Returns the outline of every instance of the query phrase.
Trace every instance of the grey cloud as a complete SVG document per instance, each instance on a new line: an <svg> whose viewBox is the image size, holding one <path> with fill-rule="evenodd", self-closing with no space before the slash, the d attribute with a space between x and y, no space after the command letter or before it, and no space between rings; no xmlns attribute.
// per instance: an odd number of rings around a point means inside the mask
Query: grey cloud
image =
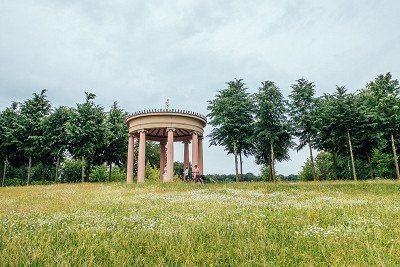
<svg viewBox="0 0 400 267"><path fill-rule="evenodd" d="M24 1L1 1L0 6L0 108L8 106L12 100L22 100L43 88L49 89L49 96L56 105L72 105L83 100L83 90L90 90L97 94L97 100L106 107L117 101L128 111L162 107L166 98L170 98L174 108L183 108L206 113L207 100L211 99L217 91L225 86L225 82L234 78L244 78L250 90L254 93L262 80L274 80L287 96L290 91L290 85L301 76L316 82L318 95L333 91L336 84L345 85L351 90L357 90L379 73L390 71L400 79L400 33L398 29L400 19L397 13L400 5L397 1L320 1L314 0L292 1L127 1L73 1L28 0ZM209 173L233 173L232 159L220 147L206 149L205 161ZM307 156L307 151L292 152L292 160L278 165L278 171L285 174L297 172ZM246 171L258 172L259 168L250 157L244 166Z"/></svg>

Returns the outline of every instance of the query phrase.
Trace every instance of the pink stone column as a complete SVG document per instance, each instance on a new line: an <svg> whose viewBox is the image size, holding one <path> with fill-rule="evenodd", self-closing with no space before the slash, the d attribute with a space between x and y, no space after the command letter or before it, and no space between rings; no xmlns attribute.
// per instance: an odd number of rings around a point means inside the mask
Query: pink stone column
<svg viewBox="0 0 400 267"><path fill-rule="evenodd" d="M203 174L203 137L199 137L198 144L199 142L198 147L198 164L200 172L200 174Z"/></svg>
<svg viewBox="0 0 400 267"><path fill-rule="evenodd" d="M140 133L139 140L139 144L138 163L138 171L137 182L139 183L144 182L145 174L145 159L146 139L146 135L145 130L140 130L139 133Z"/></svg>
<svg viewBox="0 0 400 267"><path fill-rule="evenodd" d="M199 145L198 140L198 136L197 132L193 132L192 135L192 170L194 170L194 166L197 165L198 165L198 151Z"/></svg>
<svg viewBox="0 0 400 267"><path fill-rule="evenodd" d="M133 134L130 134L129 136L128 149L127 168L127 183L130 184L133 182L133 173L134 155L134 138Z"/></svg>
<svg viewBox="0 0 400 267"><path fill-rule="evenodd" d="M184 146L184 168L185 170L188 166L189 168L189 141L185 141L183 142Z"/></svg>
<svg viewBox="0 0 400 267"><path fill-rule="evenodd" d="M164 171L165 171L166 159L166 143L164 142L160 142L160 180L163 181Z"/></svg>
<svg viewBox="0 0 400 267"><path fill-rule="evenodd" d="M173 181L174 171L173 166L174 168L174 133L175 129L171 128L167 128L168 137L167 138L167 181L171 182Z"/></svg>

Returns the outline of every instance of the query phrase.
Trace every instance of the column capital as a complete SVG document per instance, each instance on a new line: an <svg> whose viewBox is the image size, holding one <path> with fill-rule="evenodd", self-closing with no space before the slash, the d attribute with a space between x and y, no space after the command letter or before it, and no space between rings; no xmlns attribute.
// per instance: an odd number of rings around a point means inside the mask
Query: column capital
<svg viewBox="0 0 400 267"><path fill-rule="evenodd" d="M190 144L190 141L188 140L186 140L181 143L185 144Z"/></svg>
<svg viewBox="0 0 400 267"><path fill-rule="evenodd" d="M199 132L195 131L192 131L191 134L194 135L198 135L199 137Z"/></svg>
<svg viewBox="0 0 400 267"><path fill-rule="evenodd" d="M167 133L169 131L175 131L175 128L166 128Z"/></svg>
<svg viewBox="0 0 400 267"><path fill-rule="evenodd" d="M139 133L143 132L146 133L148 132L144 129L140 129L136 131Z"/></svg>

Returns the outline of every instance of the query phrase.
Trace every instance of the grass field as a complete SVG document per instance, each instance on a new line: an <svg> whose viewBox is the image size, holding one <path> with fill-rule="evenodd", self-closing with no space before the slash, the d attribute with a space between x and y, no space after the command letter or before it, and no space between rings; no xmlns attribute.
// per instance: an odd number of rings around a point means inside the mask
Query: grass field
<svg viewBox="0 0 400 267"><path fill-rule="evenodd" d="M118 184L68 184L6 188L0 188L0 266L32 265L37 266L124 266L128 265L171 266L192 265L217 266L329 266L364 266L368 265L391 266L400 265L400 183L391 181L361 182L330 182L290 184L284 183L242 183L199 185L181 183L132 185Z"/></svg>

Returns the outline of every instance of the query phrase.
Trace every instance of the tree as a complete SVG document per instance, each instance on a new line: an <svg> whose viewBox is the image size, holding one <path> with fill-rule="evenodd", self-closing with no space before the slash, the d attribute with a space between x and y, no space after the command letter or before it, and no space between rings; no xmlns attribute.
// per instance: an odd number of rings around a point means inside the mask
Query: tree
<svg viewBox="0 0 400 267"><path fill-rule="evenodd" d="M337 171L336 166L337 155L349 153L351 161L351 166L353 179L357 181L357 175L355 165L355 160L353 146L353 138L358 142L357 136L364 121L364 116L361 109L358 106L354 94L348 94L344 86L336 86L336 93L332 95L326 95L319 100L318 111L316 117L316 126L318 135L316 145L321 149L332 153L333 156L335 172Z"/></svg>
<svg viewBox="0 0 400 267"><path fill-rule="evenodd" d="M314 146L313 141L316 131L315 127L314 118L316 105L314 84L303 78L296 81L296 84L291 85L292 91L290 95L290 113L294 127L294 135L299 138L299 143L296 148L298 151L308 144L313 175L313 179L316 180L315 165L312 150Z"/></svg>
<svg viewBox="0 0 400 267"><path fill-rule="evenodd" d="M253 133L253 115L254 105L245 85L242 81L242 79L236 79L233 81L227 82L228 87L219 91L213 100L209 101L207 109L211 112L207 115L210 119L210 125L214 127L209 135L211 145L220 145L224 147L228 154L234 154L236 181L240 181L238 167L238 154L240 158L240 166L242 166L241 156L242 152L246 157L251 151L252 144L251 137Z"/></svg>
<svg viewBox="0 0 400 267"><path fill-rule="evenodd" d="M2 180L2 186L4 186L6 178L7 171L7 167L9 163L10 158L15 157L17 153L17 150L20 144L18 140L17 135L16 129L18 129L19 117L18 103L13 102L11 106L5 109L0 115L0 153L4 162Z"/></svg>
<svg viewBox="0 0 400 267"><path fill-rule="evenodd" d="M20 113L21 123L18 131L18 135L20 139L20 150L28 159L28 167L27 184L29 184L31 176L32 160L40 160L41 157L45 156L48 151L48 148L44 138L45 126L44 122L47 116L50 114L51 106L46 94L47 90L43 89L40 94L34 93L32 98L27 100L22 104Z"/></svg>
<svg viewBox="0 0 400 267"><path fill-rule="evenodd" d="M256 161L259 164L269 165L270 176L274 182L276 181L275 172L275 160L281 161L289 158L289 150L293 145L291 135L291 126L286 114L287 114L286 102L278 87L272 81L264 81L258 92L255 96L256 107L254 145L253 155L255 155Z"/></svg>
<svg viewBox="0 0 400 267"><path fill-rule="evenodd" d="M57 181L59 177L59 171L60 161L63 157L64 153L69 147L68 132L68 126L71 122L73 112L73 109L63 106L59 106L61 107L56 108L52 114L49 115L45 121L45 141L49 149L49 153L52 157L52 161L55 162L55 181Z"/></svg>
<svg viewBox="0 0 400 267"><path fill-rule="evenodd" d="M113 163L119 166L122 165L126 158L127 145L128 135L128 129L125 120L127 114L120 108L118 106L117 102L114 102L110 110L107 114L106 119L106 126L108 130L106 138L106 144L105 148L104 155L109 167L109 172L108 179L111 180L112 166Z"/></svg>
<svg viewBox="0 0 400 267"><path fill-rule="evenodd" d="M83 183L85 180L85 176L88 176L90 171L90 166L95 162L100 162L103 156L107 133L106 134L107 128L105 124L105 115L102 107L94 103L95 94L85 92L86 96L86 100L83 104L78 104L71 117L71 123L67 125L68 138L69 138L71 144L70 149L71 154L76 158L81 158L82 162L82 172L81 177Z"/></svg>
<svg viewBox="0 0 400 267"><path fill-rule="evenodd" d="M378 148L381 141L381 135L378 128L378 123L374 115L373 108L374 105L372 100L366 92L362 92L357 95L356 94L354 99L357 110L357 116L358 123L356 132L353 131L353 135L355 138L355 152L357 157L367 161L369 169L369 174L371 179L375 178L375 173L372 162L373 153L374 149Z"/></svg>
<svg viewBox="0 0 400 267"><path fill-rule="evenodd" d="M380 130L389 141L391 145L393 155L393 159L396 171L396 175L397 179L400 179L400 175L398 162L397 151L395 140L400 131L399 127L400 123L400 109L399 92L400 88L398 80L392 78L392 74L388 73L384 75L380 75L373 81L367 84L366 93L370 95L373 104L371 107L374 111L376 120L378 123Z"/></svg>

